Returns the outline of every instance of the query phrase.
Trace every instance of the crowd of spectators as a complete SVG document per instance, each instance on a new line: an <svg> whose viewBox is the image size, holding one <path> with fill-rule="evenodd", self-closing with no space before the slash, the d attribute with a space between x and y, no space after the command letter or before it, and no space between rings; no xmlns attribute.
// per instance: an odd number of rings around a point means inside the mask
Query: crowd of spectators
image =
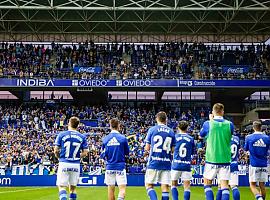
<svg viewBox="0 0 270 200"><path fill-rule="evenodd" d="M251 45L247 46L241 45L237 46L215 45L206 45L202 43L183 43L185 42L158 44L129 44L125 43L117 44L97 44L86 41L87 42L71 45L66 45L53 43L50 45L38 45L18 43L0 43L0 77L35 78L61 78L84 79L170 79L224 79L228 80L233 79L265 79L269 78L269 72L266 65L270 63L270 46L262 45ZM74 72L74 66L89 66L93 67L97 66L101 67L101 73L89 72ZM248 72L244 73L237 71L224 71L222 65L249 66Z"/></svg>
<svg viewBox="0 0 270 200"><path fill-rule="evenodd" d="M1 105L0 110L0 166L4 166L8 169L16 165L28 165L28 166L40 164L50 166L51 171L54 171L58 162L53 153L53 145L56 135L61 131L66 129L68 119L72 116L77 116L83 120L98 120L98 127L90 127L80 124L79 131L86 135L90 149L89 156L83 159L82 164L84 173L88 173L91 168L104 167L104 163L100 158L102 139L105 135L109 133L109 120L115 117L119 118L122 124L121 131L128 138L130 149L130 154L128 158L128 170L133 173L138 172L144 172L146 161L144 154L144 141L149 127L155 124L155 113L160 110L166 111L169 119L168 125L176 131L177 123L180 120L186 120L190 122L189 132L195 139L197 151L192 160L192 165L203 166L204 164L205 144L203 139L199 138L198 133L203 122L208 119L209 108L194 108L190 110L181 110L178 108L172 108L164 106L158 108L152 104L142 104L137 107L126 106L119 104L114 104L103 106L84 106L80 107L64 105L57 108L49 108L45 106L30 105L12 106L7 106ZM240 132L236 130L236 134L240 137L241 145L243 145L245 137L250 131ZM244 154L242 149L238 161L243 164L247 164L247 159ZM270 133L269 129L267 133Z"/></svg>

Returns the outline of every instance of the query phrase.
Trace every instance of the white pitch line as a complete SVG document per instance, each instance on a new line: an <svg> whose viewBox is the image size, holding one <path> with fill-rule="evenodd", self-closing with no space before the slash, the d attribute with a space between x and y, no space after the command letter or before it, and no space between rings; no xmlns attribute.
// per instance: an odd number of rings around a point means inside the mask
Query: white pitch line
<svg viewBox="0 0 270 200"><path fill-rule="evenodd" d="M22 192L27 191L38 190L43 189L48 187L44 187L42 188L28 189L18 190L10 191L6 191L0 192L0 194L9 193Z"/></svg>

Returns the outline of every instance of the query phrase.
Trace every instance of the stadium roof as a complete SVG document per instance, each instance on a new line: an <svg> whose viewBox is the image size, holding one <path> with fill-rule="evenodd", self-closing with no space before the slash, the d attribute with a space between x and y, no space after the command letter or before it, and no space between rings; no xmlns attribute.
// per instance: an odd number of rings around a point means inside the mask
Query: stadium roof
<svg viewBox="0 0 270 200"><path fill-rule="evenodd" d="M62 34L134 34L141 35L154 34L159 35L161 34L196 35L270 35L270 0L90 0L4 0L0 2L0 33L26 33L37 34L41 33Z"/></svg>

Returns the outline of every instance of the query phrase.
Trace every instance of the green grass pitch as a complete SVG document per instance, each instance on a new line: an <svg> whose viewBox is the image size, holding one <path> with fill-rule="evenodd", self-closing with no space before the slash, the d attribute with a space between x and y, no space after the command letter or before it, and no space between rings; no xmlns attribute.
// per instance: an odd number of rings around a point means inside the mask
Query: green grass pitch
<svg viewBox="0 0 270 200"><path fill-rule="evenodd" d="M58 191L56 187L6 187L4 188L0 188L0 199L3 200L58 200ZM107 191L105 187L79 187L77 191L78 195L78 200L107 200ZM126 200L148 200L145 189L142 187L128 187L127 190ZM203 187L191 187L191 200L205 200L204 194ZM248 187L240 187L241 200L251 200L255 199L251 193ZM180 198L178 199L182 200L183 190L180 186L179 188L179 192ZM267 199L270 199L270 192L268 187L267 189L268 196ZM156 190L158 193L160 200L160 190L157 186ZM216 192L216 187L214 187L214 192Z"/></svg>

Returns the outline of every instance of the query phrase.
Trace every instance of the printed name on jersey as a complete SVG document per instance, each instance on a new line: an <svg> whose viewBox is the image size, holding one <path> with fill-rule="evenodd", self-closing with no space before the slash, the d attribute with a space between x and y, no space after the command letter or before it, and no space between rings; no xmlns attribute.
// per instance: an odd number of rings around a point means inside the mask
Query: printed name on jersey
<svg viewBox="0 0 270 200"><path fill-rule="evenodd" d="M116 138L117 137L112 137L114 138L110 139L107 145L108 146L119 146L120 144Z"/></svg>
<svg viewBox="0 0 270 200"><path fill-rule="evenodd" d="M171 162L171 159L169 158L163 158L151 156L152 160L161 161L167 162Z"/></svg>
<svg viewBox="0 0 270 200"><path fill-rule="evenodd" d="M159 127L161 128L158 128L158 132L164 132L169 133L171 131L168 129L163 127Z"/></svg>
<svg viewBox="0 0 270 200"><path fill-rule="evenodd" d="M177 163L186 164L190 164L192 162L188 161L177 160L176 159L172 162Z"/></svg>
<svg viewBox="0 0 270 200"><path fill-rule="evenodd" d="M191 141L191 139L185 136L181 136L181 137L176 138L176 141L179 141L184 139L185 140L189 142Z"/></svg>
<svg viewBox="0 0 270 200"><path fill-rule="evenodd" d="M267 169L265 168L257 168L255 171L255 173L267 172Z"/></svg>
<svg viewBox="0 0 270 200"><path fill-rule="evenodd" d="M264 139L260 139L256 141L253 145L253 146L258 147L266 147L266 145L263 140Z"/></svg>
<svg viewBox="0 0 270 200"><path fill-rule="evenodd" d="M72 134L71 135L67 135L62 138L62 141L66 141L68 139L72 138L77 139L81 142L84 140L78 135Z"/></svg>
<svg viewBox="0 0 270 200"><path fill-rule="evenodd" d="M79 172L79 169L77 168L64 168L63 167L62 172Z"/></svg>

